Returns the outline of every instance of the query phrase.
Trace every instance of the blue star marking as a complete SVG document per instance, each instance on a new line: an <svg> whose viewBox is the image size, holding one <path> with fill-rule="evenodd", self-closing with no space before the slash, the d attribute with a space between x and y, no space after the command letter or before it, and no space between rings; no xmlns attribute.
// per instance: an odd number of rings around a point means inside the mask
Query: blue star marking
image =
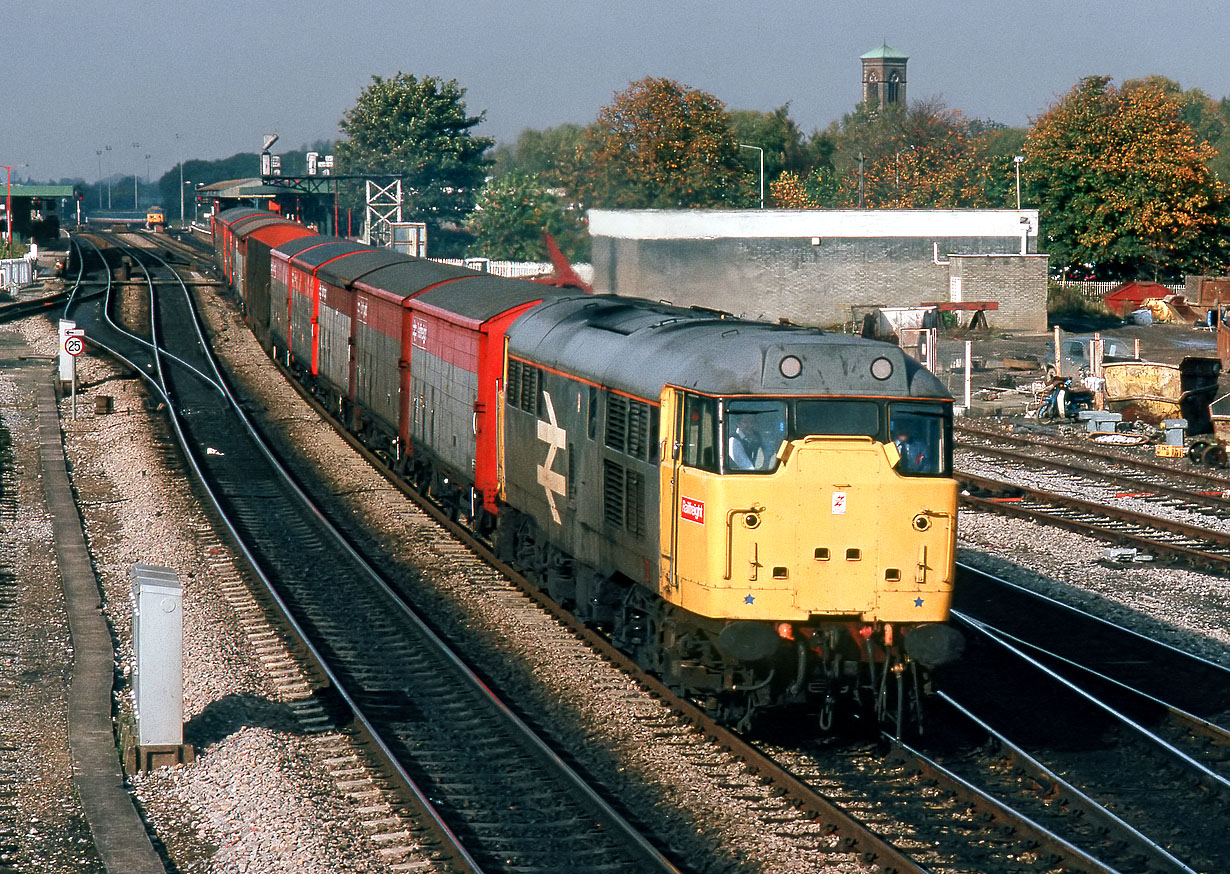
<svg viewBox="0 0 1230 874"><path fill-rule="evenodd" d="M748 594L745 598L745 604L750 605L754 603L754 595Z"/></svg>
<svg viewBox="0 0 1230 874"><path fill-rule="evenodd" d="M922 607L924 603L924 599L921 597L917 597L914 601L915 607Z"/></svg>

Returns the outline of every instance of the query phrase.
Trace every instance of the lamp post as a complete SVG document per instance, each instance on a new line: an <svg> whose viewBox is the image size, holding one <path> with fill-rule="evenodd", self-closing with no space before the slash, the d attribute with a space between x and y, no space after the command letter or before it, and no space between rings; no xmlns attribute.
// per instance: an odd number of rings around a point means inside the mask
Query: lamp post
<svg viewBox="0 0 1230 874"><path fill-rule="evenodd" d="M761 147L750 145L738 144L740 148L753 149L759 152L760 168L760 208L764 209L764 151Z"/></svg>
<svg viewBox="0 0 1230 874"><path fill-rule="evenodd" d="M99 211L101 211L103 206L102 199L102 170L101 157L104 152L100 149L95 151L98 158L99 169L98 174Z"/></svg>
<svg viewBox="0 0 1230 874"><path fill-rule="evenodd" d="M194 226L198 219L199 196L199 192L205 183L196 183L194 190Z"/></svg>
<svg viewBox="0 0 1230 874"><path fill-rule="evenodd" d="M23 167L27 166L25 163L14 165L0 165L5 167L6 171L6 188L5 211L7 244L6 251L6 257L11 258L12 248L13 220L11 206L11 170L17 167Z"/></svg>
<svg viewBox="0 0 1230 874"><path fill-rule="evenodd" d="M1025 156L1021 155L1015 155L1013 161L1015 166L1016 180L1016 208L1019 212L1021 207L1020 184L1020 169L1021 165L1025 160Z"/></svg>
<svg viewBox="0 0 1230 874"><path fill-rule="evenodd" d="M182 144L179 144L178 152L180 150L179 171L180 183L179 187L180 201L180 227L183 228L185 215L185 206L184 189L185 181L183 177L183 165ZM178 142L181 138L181 135L176 132L175 137Z"/></svg>
<svg viewBox="0 0 1230 874"><path fill-rule="evenodd" d="M110 177L107 178L107 208L109 212L112 208L111 183ZM108 152L112 150L111 145L107 145L103 148Z"/></svg>
<svg viewBox="0 0 1230 874"><path fill-rule="evenodd" d="M134 212L138 210L138 185L139 163L134 169ZM140 144L133 141L132 146L134 150L139 149ZM139 162L139 152L137 158Z"/></svg>

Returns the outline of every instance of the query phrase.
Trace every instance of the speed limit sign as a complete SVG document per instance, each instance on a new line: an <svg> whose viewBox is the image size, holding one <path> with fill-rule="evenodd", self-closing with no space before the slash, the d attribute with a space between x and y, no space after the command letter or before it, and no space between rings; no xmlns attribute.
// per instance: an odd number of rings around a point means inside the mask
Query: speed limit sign
<svg viewBox="0 0 1230 874"><path fill-rule="evenodd" d="M75 357L84 353L84 338L78 334L69 334L64 341L64 351L68 354Z"/></svg>

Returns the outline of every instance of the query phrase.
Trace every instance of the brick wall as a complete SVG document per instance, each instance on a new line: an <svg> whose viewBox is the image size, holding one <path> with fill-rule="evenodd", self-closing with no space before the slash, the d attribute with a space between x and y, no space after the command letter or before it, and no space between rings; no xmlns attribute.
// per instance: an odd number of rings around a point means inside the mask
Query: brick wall
<svg viewBox="0 0 1230 874"><path fill-rule="evenodd" d="M1024 255L953 255L949 257L950 288L943 300L982 301L998 302L998 310L987 313L988 323L994 328L1045 333L1047 329L1046 307L1048 280L1048 259L1047 255L1028 254Z"/></svg>
<svg viewBox="0 0 1230 874"><path fill-rule="evenodd" d="M803 324L825 327L850 321L853 307L916 305L925 301L948 301L952 276L960 277L964 300L986 299L1000 302L999 313L989 314L992 326L1013 330L1046 331L1046 255L984 257L986 253L1019 252L1021 237L920 237L796 238L759 237L700 239L630 239L594 235L592 260L595 290L720 309L751 318L784 319Z"/></svg>

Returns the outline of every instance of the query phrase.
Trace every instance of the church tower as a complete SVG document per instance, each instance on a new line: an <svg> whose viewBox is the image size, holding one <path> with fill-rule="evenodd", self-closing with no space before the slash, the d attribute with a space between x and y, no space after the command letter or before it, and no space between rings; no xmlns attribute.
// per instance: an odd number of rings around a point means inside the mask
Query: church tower
<svg viewBox="0 0 1230 874"><path fill-rule="evenodd" d="M861 55L863 88L862 100L872 112L893 105L906 106L906 68L908 57L885 44Z"/></svg>

